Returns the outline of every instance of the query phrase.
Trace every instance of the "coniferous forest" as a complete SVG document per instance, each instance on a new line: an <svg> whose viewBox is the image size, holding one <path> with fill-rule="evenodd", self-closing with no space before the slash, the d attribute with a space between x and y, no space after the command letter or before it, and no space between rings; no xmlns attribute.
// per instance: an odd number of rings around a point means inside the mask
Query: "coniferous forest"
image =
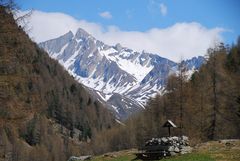
<svg viewBox="0 0 240 161"><path fill-rule="evenodd" d="M240 37L236 43L229 46L222 43L210 48L205 56L205 63L189 77L183 62L179 63L177 74L169 76L166 88L164 93L149 100L144 110L135 114L120 124L116 123L114 115L98 101L88 93L87 89L68 74L58 62L50 58L47 53L40 49L16 23L8 6L0 5L0 12L0 161L44 161L48 160L57 161L65 161L73 155L101 154L108 152L141 147L147 139L169 135L167 129L162 127L166 120L172 120L178 127L172 130L172 134L177 136L184 135L189 136L191 145L213 140L228 139L240 139Z"/></svg>
<svg viewBox="0 0 240 161"><path fill-rule="evenodd" d="M172 130L174 136L186 135L190 137L192 144L214 140L237 138L240 136L240 80L240 38L237 44L232 45L231 47L221 44L210 50L209 48L204 65L189 78L187 77L183 63L179 63L179 74L170 76L168 82L165 93L162 96L158 95L148 102L146 109L142 112L134 116L126 121L126 125L108 130L107 134L100 135L98 140L107 140L101 149L104 151L117 150L133 147L140 147L144 142L150 138L169 135L167 129L163 128L162 126L166 120L170 119L177 124L178 128ZM98 141L96 144L99 145Z"/></svg>
<svg viewBox="0 0 240 161"><path fill-rule="evenodd" d="M23 31L21 27L16 24L11 13L4 7L0 5L0 146L0 158L4 160L23 161L44 160L51 160L66 161L71 155L81 153L79 150L79 142L87 142L93 138L100 130L111 128L114 124L114 117L107 109L103 108L101 104L90 96L85 88L74 80L56 61L51 59L47 54L28 38L27 34Z"/></svg>

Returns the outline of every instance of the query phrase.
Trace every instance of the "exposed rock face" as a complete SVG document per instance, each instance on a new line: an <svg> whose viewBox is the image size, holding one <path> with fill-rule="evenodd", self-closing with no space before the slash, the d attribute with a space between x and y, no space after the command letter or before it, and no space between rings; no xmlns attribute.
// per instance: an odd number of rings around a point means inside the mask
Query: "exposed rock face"
<svg viewBox="0 0 240 161"><path fill-rule="evenodd" d="M108 45L96 39L81 28L79 28L76 34L69 32L62 36L39 44L39 46L46 50L51 57L59 61L72 76L81 83L88 87L98 100L106 104L109 109L114 111L117 118L123 120L132 114L144 109L144 107L149 99L153 97L158 93L163 93L167 80L168 76L176 72L177 68L177 63L159 56L158 54L148 53L144 51L140 52L135 51L117 44L114 46ZM204 57L196 57L192 59L184 61L190 74L201 66L204 61ZM131 104L127 102L131 99ZM120 102L121 99L126 100Z"/></svg>
<svg viewBox="0 0 240 161"><path fill-rule="evenodd" d="M144 149L148 152L154 152L158 151L163 153L163 155L173 156L178 154L182 154L191 153L192 151L192 147L189 146L189 141L188 137L184 136L179 137L175 136L173 137L167 137L157 138L153 138L145 143L145 147Z"/></svg>

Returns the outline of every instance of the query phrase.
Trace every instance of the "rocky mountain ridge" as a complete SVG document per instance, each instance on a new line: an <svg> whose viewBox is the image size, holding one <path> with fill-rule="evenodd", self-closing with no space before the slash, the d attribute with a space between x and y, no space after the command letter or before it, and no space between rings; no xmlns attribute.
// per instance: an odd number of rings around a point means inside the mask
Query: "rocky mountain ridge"
<svg viewBox="0 0 240 161"><path fill-rule="evenodd" d="M48 52L51 57L59 61L72 76L77 80L89 88L92 92L101 102L105 102L109 109L113 110L118 118L123 119L127 118L131 114L139 110L143 109L149 98L163 91L166 84L167 77L171 74L176 72L177 68L177 63L162 57L156 54L148 53L144 51L139 52L123 47L119 43L114 46L107 45L96 39L81 28L79 28L75 35L71 31L60 37L39 44L44 50ZM189 70L193 71L199 67L204 61L204 57L197 57L185 61Z"/></svg>

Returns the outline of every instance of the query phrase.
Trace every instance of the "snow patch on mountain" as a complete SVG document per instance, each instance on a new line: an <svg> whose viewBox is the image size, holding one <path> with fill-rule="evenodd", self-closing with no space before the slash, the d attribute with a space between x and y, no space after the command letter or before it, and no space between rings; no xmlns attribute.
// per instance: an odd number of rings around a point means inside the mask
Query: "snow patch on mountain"
<svg viewBox="0 0 240 161"><path fill-rule="evenodd" d="M62 36L39 44L44 50L48 52L51 57L59 61L70 74L77 80L84 85L98 98L100 102L105 102L108 107L116 113L117 118L121 119L125 119L130 115L140 110L142 110L149 99L159 93L161 94L164 90L168 76L173 73L176 73L177 69L177 63L161 57L157 54L148 53L144 51L143 52L139 52L123 47L119 44L112 46L107 45L96 39L81 28L75 34L69 32ZM189 76L195 70L200 67L204 60L202 57L196 57L189 60L185 60L184 62L189 70Z"/></svg>

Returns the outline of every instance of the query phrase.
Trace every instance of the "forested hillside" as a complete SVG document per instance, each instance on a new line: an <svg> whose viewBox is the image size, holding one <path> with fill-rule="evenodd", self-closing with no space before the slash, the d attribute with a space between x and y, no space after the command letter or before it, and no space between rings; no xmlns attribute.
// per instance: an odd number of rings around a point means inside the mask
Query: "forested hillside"
<svg viewBox="0 0 240 161"><path fill-rule="evenodd" d="M4 7L0 5L0 160L25 161L44 161L48 160L65 161L72 155L79 155L88 149L82 147L89 142L97 135L101 130L111 128L115 121L113 116L97 101L91 98L82 85L76 82L56 61L49 58L48 54L38 48L37 44L33 43L22 29L22 27L16 24L10 11Z"/></svg>
<svg viewBox="0 0 240 161"><path fill-rule="evenodd" d="M11 6L0 6L0 161L66 161L72 155L78 156L84 154L97 154L124 149L141 147L145 141L153 137L159 137L168 135L168 130L162 127L163 123L168 119L173 121L179 128L172 129L172 135L188 135L192 145L211 140L240 138L240 39L231 47L220 44L213 49L209 49L206 55L206 62L190 78L183 62L179 64L177 74L169 77L166 89L163 94L149 100L146 108L122 123L116 124L113 115L100 103L89 95L85 88L71 77L58 62L52 59L34 43L30 40L28 36L23 30L23 26L18 26L14 20ZM5 1L0 0L0 4Z"/></svg>
<svg viewBox="0 0 240 161"><path fill-rule="evenodd" d="M153 137L159 137L168 135L168 130L162 127L163 123L169 119L173 121L179 127L172 130L172 135L186 135L190 137L191 144L194 144L211 140L238 138L240 138L240 55L240 40L239 38L237 44L230 47L220 44L213 49L209 49L206 56L207 60L205 64L189 78L186 75L184 64L179 64L178 75L173 75L169 77L167 87L164 95L160 96L160 95L149 101L147 108L142 112L126 121L126 125L121 127L112 129L103 135L99 136L98 140L96 140L96 144L99 145L98 141L99 140L106 141L100 145L102 145L101 151L97 151L100 153L103 151L109 151L141 146L143 145L144 141Z"/></svg>

